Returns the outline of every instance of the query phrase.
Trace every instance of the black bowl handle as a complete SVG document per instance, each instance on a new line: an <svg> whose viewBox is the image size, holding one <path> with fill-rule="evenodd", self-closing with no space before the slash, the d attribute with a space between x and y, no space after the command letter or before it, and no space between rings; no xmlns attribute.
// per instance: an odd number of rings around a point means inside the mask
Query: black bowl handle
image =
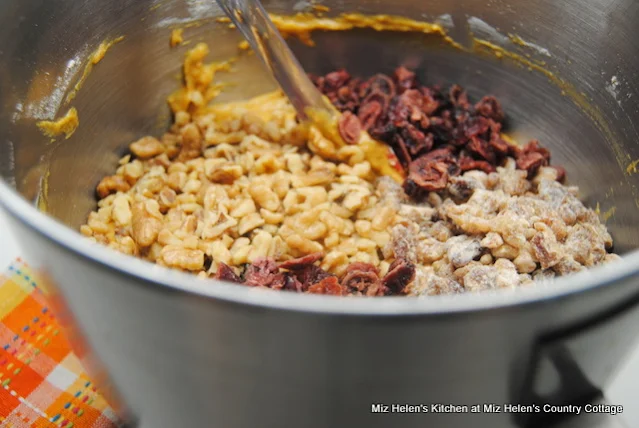
<svg viewBox="0 0 639 428"><path fill-rule="evenodd" d="M516 384L511 385L513 401L539 410L528 413L514 413L513 418L516 426L524 428L549 427L558 428L576 428L599 427L605 428L626 427L620 416L624 412L621 406L607 403L601 390L614 373L623 359L634 348L636 327L639 323L639 299L633 298L582 323L547 335L541 338L534 347L525 369L521 371L521 365L515 368L512 378ZM581 411L577 413L574 408L564 406L579 406ZM544 411L544 409L560 409L564 411Z"/></svg>

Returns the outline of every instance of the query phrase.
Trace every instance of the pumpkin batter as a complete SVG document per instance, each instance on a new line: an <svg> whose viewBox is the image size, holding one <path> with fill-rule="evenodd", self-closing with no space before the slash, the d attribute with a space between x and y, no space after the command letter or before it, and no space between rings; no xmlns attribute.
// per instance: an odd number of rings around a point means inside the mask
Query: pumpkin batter
<svg viewBox="0 0 639 428"><path fill-rule="evenodd" d="M53 138L64 134L66 139L70 138L79 125L79 119L77 111L75 107L71 107L63 117L55 121L41 121L37 123L38 128L48 137Z"/></svg>

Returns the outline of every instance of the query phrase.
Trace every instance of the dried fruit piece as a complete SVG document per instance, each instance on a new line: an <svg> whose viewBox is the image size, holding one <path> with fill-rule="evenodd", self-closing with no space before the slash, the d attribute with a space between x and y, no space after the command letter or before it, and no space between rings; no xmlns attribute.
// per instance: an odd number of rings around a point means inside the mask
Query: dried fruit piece
<svg viewBox="0 0 639 428"><path fill-rule="evenodd" d="M479 115L480 115L493 120L497 122L501 122L504 120L505 116L500 103L494 96L485 96L475 105L475 109Z"/></svg>
<svg viewBox="0 0 639 428"><path fill-rule="evenodd" d="M380 281L379 274L379 270L372 264L360 262L351 263L346 269L346 272L340 281L343 286L356 291L365 292L373 285Z"/></svg>
<svg viewBox="0 0 639 428"><path fill-rule="evenodd" d="M358 115L362 128L368 131L377 124L380 118L385 111L389 103L388 98L379 93L373 93L364 100L358 110Z"/></svg>
<svg viewBox="0 0 639 428"><path fill-rule="evenodd" d="M344 294L342 287L334 276L330 276L332 277L327 277L312 285L307 289L308 293L317 294L337 295L340 296Z"/></svg>
<svg viewBox="0 0 639 428"><path fill-rule="evenodd" d="M357 144L360 138L362 127L360 122L357 116L350 112L346 110L341 116L338 123L338 129L341 136L347 144Z"/></svg>
<svg viewBox="0 0 639 428"><path fill-rule="evenodd" d="M238 283L242 282L240 277L236 275L232 268L227 265L223 263L219 262L217 271L214 277L216 279L223 281Z"/></svg>
<svg viewBox="0 0 639 428"><path fill-rule="evenodd" d="M404 184L404 189L407 194L418 199L424 192L435 191L440 191L446 188L448 181L448 164L441 161L435 161L423 157L411 162L409 169L409 174Z"/></svg>
<svg viewBox="0 0 639 428"><path fill-rule="evenodd" d="M290 270L297 270L302 269L309 265L311 265L316 262L320 260L324 257L324 252L317 252L299 258L286 261L280 264L279 268Z"/></svg>
<svg viewBox="0 0 639 428"><path fill-rule="evenodd" d="M417 82L415 73L402 66L395 70L393 76L398 88L401 93L406 90L415 88L417 86Z"/></svg>
<svg viewBox="0 0 639 428"><path fill-rule="evenodd" d="M277 265L272 259L264 258L259 258L249 265L244 276L244 284L250 286L261 286L268 287L277 279L276 276L279 272Z"/></svg>
<svg viewBox="0 0 639 428"><path fill-rule="evenodd" d="M382 283L395 293L402 293L404 289L415 277L415 265L412 263L404 259L397 259L390 265L388 273L383 277Z"/></svg>
<svg viewBox="0 0 639 428"><path fill-rule="evenodd" d="M293 271L293 274L297 279L299 281L307 287L320 281L325 278L335 276L325 271L318 266L310 264L299 270Z"/></svg>
<svg viewBox="0 0 639 428"><path fill-rule="evenodd" d="M548 150L544 148L542 148L537 140L532 140L522 149L516 154L516 158L517 168L528 171L529 178L531 177L543 166L548 166L550 161L550 154Z"/></svg>

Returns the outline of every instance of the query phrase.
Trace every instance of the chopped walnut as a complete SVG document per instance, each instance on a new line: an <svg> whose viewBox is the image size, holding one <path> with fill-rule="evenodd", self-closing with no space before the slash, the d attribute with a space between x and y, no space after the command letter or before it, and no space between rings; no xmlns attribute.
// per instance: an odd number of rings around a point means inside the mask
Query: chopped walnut
<svg viewBox="0 0 639 428"><path fill-rule="evenodd" d="M161 154L165 152L165 147L159 140L155 138L150 136L146 136L137 141L133 143L129 146L131 151L134 155L140 159L148 159Z"/></svg>
<svg viewBox="0 0 639 428"><path fill-rule="evenodd" d="M124 192L128 191L131 187L124 177L116 175L112 176L108 176L101 180L96 189L97 193L100 198L104 198L113 193L120 192Z"/></svg>

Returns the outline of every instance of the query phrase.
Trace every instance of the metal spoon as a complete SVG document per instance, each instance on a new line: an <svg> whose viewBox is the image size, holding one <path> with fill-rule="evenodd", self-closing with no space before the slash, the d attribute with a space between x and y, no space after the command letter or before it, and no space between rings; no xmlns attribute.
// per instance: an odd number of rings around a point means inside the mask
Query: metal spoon
<svg viewBox="0 0 639 428"><path fill-rule="evenodd" d="M274 77L300 117L313 123L323 135L339 147L346 145L338 130L339 112L312 82L280 34L259 0L217 0L217 3L240 31ZM359 144L362 146L371 165L378 173L390 176L400 182L403 181L403 175L395 165L396 159L389 148L382 143L372 139L366 132L362 132Z"/></svg>

